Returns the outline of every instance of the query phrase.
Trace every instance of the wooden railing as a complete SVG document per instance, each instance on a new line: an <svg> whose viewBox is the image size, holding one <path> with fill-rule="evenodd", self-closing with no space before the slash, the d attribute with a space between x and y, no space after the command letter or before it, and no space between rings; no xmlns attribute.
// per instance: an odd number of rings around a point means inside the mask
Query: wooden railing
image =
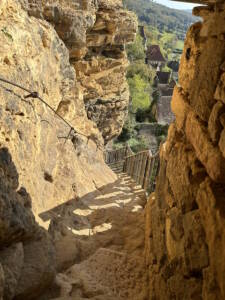
<svg viewBox="0 0 225 300"><path fill-rule="evenodd" d="M137 184L143 186L141 187L149 193L153 192L155 188L155 184L156 178L158 174L159 168L159 154L152 155L151 151L144 151L134 154L128 146L117 150L107 151L105 153L105 161L111 168L117 164L122 164L122 171L127 174L136 181Z"/></svg>
<svg viewBox="0 0 225 300"><path fill-rule="evenodd" d="M159 163L159 155L157 154L153 156L152 155L150 151L145 151L126 157L124 164L124 169L122 170L135 180L137 184L141 185L143 189L144 189L148 192L152 192L154 190L156 177L158 175Z"/></svg>
<svg viewBox="0 0 225 300"><path fill-rule="evenodd" d="M109 165L111 165L116 164L120 162L124 162L126 157L132 154L133 154L129 146L128 146L115 150L106 151L104 152L104 156L105 162Z"/></svg>

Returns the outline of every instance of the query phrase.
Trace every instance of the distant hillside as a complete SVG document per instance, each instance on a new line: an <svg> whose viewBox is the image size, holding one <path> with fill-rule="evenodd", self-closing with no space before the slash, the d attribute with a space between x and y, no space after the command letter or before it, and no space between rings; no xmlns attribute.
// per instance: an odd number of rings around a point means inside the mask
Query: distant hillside
<svg viewBox="0 0 225 300"><path fill-rule="evenodd" d="M150 0L123 0L125 7L130 10L134 11L137 15L140 23L144 23L151 26L156 27L160 31L174 32L175 29L177 33L185 33L190 25L196 21L196 18L192 16L189 11L185 11L173 9L167 7L160 4L155 3Z"/></svg>

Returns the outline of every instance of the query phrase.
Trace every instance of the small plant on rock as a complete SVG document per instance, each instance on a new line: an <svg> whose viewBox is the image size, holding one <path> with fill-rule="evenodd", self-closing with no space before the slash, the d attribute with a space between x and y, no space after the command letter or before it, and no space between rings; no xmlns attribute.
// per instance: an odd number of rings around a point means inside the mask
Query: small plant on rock
<svg viewBox="0 0 225 300"><path fill-rule="evenodd" d="M1 30L2 33L8 38L12 41L13 41L13 39L12 35L8 32L7 27L3 27Z"/></svg>

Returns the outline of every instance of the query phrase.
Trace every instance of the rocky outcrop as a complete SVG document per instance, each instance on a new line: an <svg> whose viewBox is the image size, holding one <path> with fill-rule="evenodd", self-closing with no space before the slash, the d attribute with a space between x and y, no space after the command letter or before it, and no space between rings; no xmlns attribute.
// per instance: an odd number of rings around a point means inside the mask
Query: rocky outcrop
<svg viewBox="0 0 225 300"><path fill-rule="evenodd" d="M70 128L40 101L29 98L25 99L22 91L12 86L2 83L0 87L1 115L1 124L0 143L9 149L19 174L19 186L24 185L34 201L32 207L36 215L63 203L75 197L79 197L115 180L115 176L104 163L102 154L103 144L102 133L106 141L120 132L128 102L128 92L125 79L126 58L124 52L124 43L131 41L135 37L136 20L130 13L123 11L121 1L54 1L22 0L18 1L6 0L0 3L0 41L2 46L0 50L0 77L4 77L33 91L38 91L41 97L57 111L78 133L72 142L64 140L68 135ZM85 105L90 119L90 110L95 111L97 124L88 119ZM99 131L97 127L104 128L104 133ZM94 92L91 86L96 87ZM106 115L111 117L107 119Z"/></svg>
<svg viewBox="0 0 225 300"><path fill-rule="evenodd" d="M149 299L201 299L208 300L225 298L225 259L224 255L225 241L225 172L224 113L225 109L224 80L225 45L224 40L225 31L224 22L225 13L223 4L211 5L207 7L201 7L194 10L195 14L203 17L203 21L192 25L188 32L179 73L180 87L176 87L174 93L172 101L172 109L176 117L175 123L170 126L167 141L161 148L161 166L157 186L156 193L151 196L146 209L146 258L149 270L149 284L150 292Z"/></svg>
<svg viewBox="0 0 225 300"><path fill-rule="evenodd" d="M82 92L88 119L93 120L102 134L105 142L106 143L114 137L118 136L121 131L128 110L129 96L128 86L125 77L127 65L127 60L125 50L125 44L133 41L137 30L137 21L135 16L130 12L124 10L121 1L112 1L108 0L94 1L93 0L79 1L37 1L31 1L28 7L29 14L45 19L53 25L59 36L64 42L69 50L70 60L75 69L80 90Z"/></svg>

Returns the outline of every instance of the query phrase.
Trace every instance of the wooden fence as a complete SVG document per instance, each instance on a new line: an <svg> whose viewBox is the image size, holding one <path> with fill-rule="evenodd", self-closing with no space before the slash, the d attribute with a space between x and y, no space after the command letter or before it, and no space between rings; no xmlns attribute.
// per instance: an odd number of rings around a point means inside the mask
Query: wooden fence
<svg viewBox="0 0 225 300"><path fill-rule="evenodd" d="M105 162L109 165L111 165L116 164L120 162L124 162L126 157L132 154L134 154L133 153L129 146L114 150L106 151L104 152L104 156Z"/></svg>
<svg viewBox="0 0 225 300"><path fill-rule="evenodd" d="M144 151L136 154L131 155L125 158L124 166L123 171L126 173L135 180L137 184L141 185L143 189L144 189L148 192L152 192L154 190L155 186L155 181L158 174L159 166L159 154L152 156L150 151Z"/></svg>
<svg viewBox="0 0 225 300"><path fill-rule="evenodd" d="M151 151L144 151L134 154L129 147L125 147L120 149L105 152L105 161L111 168L118 164L122 165L121 171L128 174L132 178L136 181L137 184L143 186L141 187L149 193L153 192L155 188L155 184L156 178L158 174L159 168L159 154L153 155L152 156Z"/></svg>

